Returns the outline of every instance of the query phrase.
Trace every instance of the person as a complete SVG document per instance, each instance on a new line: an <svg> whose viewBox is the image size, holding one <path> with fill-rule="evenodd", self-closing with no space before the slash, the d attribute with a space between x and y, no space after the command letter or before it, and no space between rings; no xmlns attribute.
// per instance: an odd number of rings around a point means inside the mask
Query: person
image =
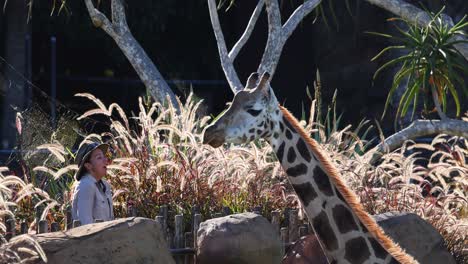
<svg viewBox="0 0 468 264"><path fill-rule="evenodd" d="M75 161L78 166L78 170L75 174L76 181L72 199L72 214L73 220L79 220L82 225L90 224L99 219L105 221L114 219L113 210L112 193L111 186L104 178L107 172L107 167L109 164L109 160L106 155L109 148L109 144L85 141L80 147L75 157Z"/></svg>

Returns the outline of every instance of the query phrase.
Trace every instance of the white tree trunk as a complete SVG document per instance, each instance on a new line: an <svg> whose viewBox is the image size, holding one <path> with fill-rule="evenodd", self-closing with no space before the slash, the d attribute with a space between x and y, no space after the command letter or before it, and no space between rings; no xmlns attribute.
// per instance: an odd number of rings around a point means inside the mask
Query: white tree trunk
<svg viewBox="0 0 468 264"><path fill-rule="evenodd" d="M387 138L381 143L369 151L365 156L365 160L369 160L370 165L374 163L384 154L392 151L403 145L404 142L408 140L413 140L419 137L440 134L446 134L452 136L456 136L468 138L468 122L462 120L448 119L443 120L416 120L411 125Z"/></svg>
<svg viewBox="0 0 468 264"><path fill-rule="evenodd" d="M168 98L174 107L179 110L179 107L175 95L154 64L140 45L135 39L131 33L127 24L125 13L125 11L122 0L112 0L111 4L112 12L112 22L105 15L95 8L91 0L84 0L91 18L94 25L104 30L108 35L112 37L132 65L152 97L157 101L162 103L166 103Z"/></svg>
<svg viewBox="0 0 468 264"><path fill-rule="evenodd" d="M320 0L306 0L297 8L283 25L281 22L281 16L278 3L278 0L259 0L255 9L252 14L244 33L229 53L219 21L215 0L207 0L213 29L216 39L222 67L231 89L234 93L244 88L243 87L234 66L234 62L239 52L248 40L264 5L266 5L266 10L268 18L268 37L265 49L260 63L257 69L258 72L268 71L273 76L279 61L284 46L287 40L300 22L322 1ZM420 25L427 25L430 20L429 15L424 11L402 0L365 0L369 3L380 7L398 16L406 19ZM468 44L464 43L460 43L455 46L468 61ZM447 25L453 25L453 21L450 17L443 15L444 21ZM454 40L466 40L465 36L457 36Z"/></svg>
<svg viewBox="0 0 468 264"><path fill-rule="evenodd" d="M266 5L266 9L268 18L268 37L265 49L257 71L262 73L268 71L272 77L275 72L277 66L284 46L286 42L303 18L309 14L322 0L307 0L297 8L283 25L281 22L281 16L278 3L278 0L259 0L255 9L242 36L229 53L224 38L217 12L215 0L207 0L213 29L217 43L222 67L231 89L234 93L244 88L234 67L234 60L249 38L264 5Z"/></svg>

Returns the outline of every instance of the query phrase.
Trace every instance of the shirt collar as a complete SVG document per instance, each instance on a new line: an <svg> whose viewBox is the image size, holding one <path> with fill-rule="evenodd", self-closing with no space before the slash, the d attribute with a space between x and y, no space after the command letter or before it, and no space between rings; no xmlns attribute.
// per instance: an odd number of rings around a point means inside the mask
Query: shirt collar
<svg viewBox="0 0 468 264"><path fill-rule="evenodd" d="M97 181L97 179L90 174L89 173L85 173L82 178L86 177L89 178L90 178L90 180L94 183L98 182Z"/></svg>

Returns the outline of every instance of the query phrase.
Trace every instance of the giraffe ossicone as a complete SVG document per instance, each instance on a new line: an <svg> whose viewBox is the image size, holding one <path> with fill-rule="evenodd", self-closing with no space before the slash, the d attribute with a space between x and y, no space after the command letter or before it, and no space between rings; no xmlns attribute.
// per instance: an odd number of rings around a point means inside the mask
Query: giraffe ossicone
<svg viewBox="0 0 468 264"><path fill-rule="evenodd" d="M270 75L264 72L260 79L258 73L252 73L248 79L244 89L236 93L232 102L226 111L207 127L204 133L203 142L217 148L224 143L245 143L262 138L269 142L288 177L304 208L311 224L328 258L331 263L348 264L401 263L408 264L418 263L413 257L407 254L383 232L371 216L366 213L355 194L346 186L337 169L317 143L307 134L288 110L280 106L269 84Z"/></svg>

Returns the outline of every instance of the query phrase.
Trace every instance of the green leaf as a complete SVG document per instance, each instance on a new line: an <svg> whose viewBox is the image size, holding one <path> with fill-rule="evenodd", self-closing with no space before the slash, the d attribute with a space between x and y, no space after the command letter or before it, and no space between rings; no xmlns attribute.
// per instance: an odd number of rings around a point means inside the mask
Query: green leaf
<svg viewBox="0 0 468 264"><path fill-rule="evenodd" d="M365 31L363 32L367 34L379 36L387 38L394 38L394 36L387 34L376 32L369 31Z"/></svg>
<svg viewBox="0 0 468 264"><path fill-rule="evenodd" d="M375 56L370 60L373 61L375 60L383 54L388 51L394 49L402 49L406 47L401 45L399 46L389 46L383 49Z"/></svg>
<svg viewBox="0 0 468 264"><path fill-rule="evenodd" d="M380 72L384 69L390 66L400 62L404 61L413 56L412 54L408 54L400 57L396 59L394 59L388 62L383 65L378 69L376 71L373 76L373 79L375 79Z"/></svg>

